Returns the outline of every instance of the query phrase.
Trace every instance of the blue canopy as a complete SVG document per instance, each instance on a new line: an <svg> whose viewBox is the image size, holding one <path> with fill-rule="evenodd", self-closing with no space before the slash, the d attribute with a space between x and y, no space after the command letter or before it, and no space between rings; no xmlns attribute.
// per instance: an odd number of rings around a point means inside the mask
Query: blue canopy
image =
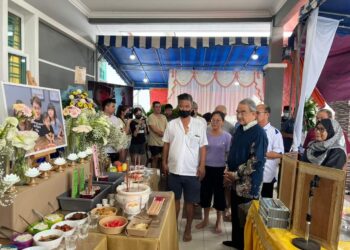
<svg viewBox="0 0 350 250"><path fill-rule="evenodd" d="M174 68L179 69L214 70L262 70L263 66L268 63L268 49L267 38L182 38L174 37L168 38L114 37L100 37L98 39L98 44L97 48L101 54L107 61L121 76L127 83L134 84L134 88L167 87L169 70ZM259 58L256 60L250 59L253 53L259 54ZM129 57L133 52L136 56L136 60L131 60ZM150 83L144 83L143 80L146 76Z"/></svg>
<svg viewBox="0 0 350 250"><path fill-rule="evenodd" d="M328 17L333 19L342 20L339 25L337 32L339 34L350 34L350 1L348 0L327 0L322 4L320 6L319 11L319 15L321 16Z"/></svg>

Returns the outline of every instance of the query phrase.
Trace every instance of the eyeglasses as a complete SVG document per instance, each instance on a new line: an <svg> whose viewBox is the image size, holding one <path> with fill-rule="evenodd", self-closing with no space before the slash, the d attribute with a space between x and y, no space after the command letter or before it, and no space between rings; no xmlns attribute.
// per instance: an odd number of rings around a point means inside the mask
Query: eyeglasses
<svg viewBox="0 0 350 250"><path fill-rule="evenodd" d="M320 127L316 127L315 130L320 132L321 133L325 132L327 130L324 128Z"/></svg>
<svg viewBox="0 0 350 250"><path fill-rule="evenodd" d="M236 111L236 112L237 117L239 115L244 116L248 114L249 113L254 113L251 111Z"/></svg>

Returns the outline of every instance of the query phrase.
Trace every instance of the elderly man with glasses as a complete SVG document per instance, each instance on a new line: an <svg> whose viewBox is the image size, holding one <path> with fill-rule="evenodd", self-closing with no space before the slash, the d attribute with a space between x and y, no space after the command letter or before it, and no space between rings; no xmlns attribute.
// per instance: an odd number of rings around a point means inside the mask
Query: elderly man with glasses
<svg viewBox="0 0 350 250"><path fill-rule="evenodd" d="M239 104L237 110L237 119L240 124L237 129L233 138L228 157L228 170L224 175L224 185L227 186L231 185L231 205L232 227L232 241L223 241L224 245L238 249L244 249L244 223L245 219L244 215L239 215L239 209L249 206L250 202L255 199L259 199L263 178L264 167L268 141L265 131L259 126L256 120L257 113L256 106L253 100L249 99L243 99Z"/></svg>

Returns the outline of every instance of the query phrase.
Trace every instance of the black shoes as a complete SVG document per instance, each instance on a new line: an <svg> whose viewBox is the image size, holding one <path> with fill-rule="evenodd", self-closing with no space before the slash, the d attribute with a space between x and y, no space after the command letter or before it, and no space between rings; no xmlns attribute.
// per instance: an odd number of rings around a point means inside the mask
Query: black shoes
<svg viewBox="0 0 350 250"><path fill-rule="evenodd" d="M243 249L243 247L240 247L237 245L232 241L223 241L222 244L229 247L235 248L239 250Z"/></svg>

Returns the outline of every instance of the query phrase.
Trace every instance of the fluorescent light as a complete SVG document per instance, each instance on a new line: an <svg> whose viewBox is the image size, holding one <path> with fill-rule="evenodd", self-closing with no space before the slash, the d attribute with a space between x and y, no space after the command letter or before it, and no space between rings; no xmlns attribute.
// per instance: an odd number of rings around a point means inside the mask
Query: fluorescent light
<svg viewBox="0 0 350 250"><path fill-rule="evenodd" d="M209 32L203 31L198 31L200 32L192 31L183 31L178 32L174 32L176 37L268 37L270 36L270 32L258 31L246 31L248 32L242 31L233 32L211 31L207 31Z"/></svg>
<svg viewBox="0 0 350 250"><path fill-rule="evenodd" d="M259 57L259 55L254 52L251 57L253 60L257 60Z"/></svg>
<svg viewBox="0 0 350 250"><path fill-rule="evenodd" d="M135 60L136 59L136 55L133 53L131 53L129 57L131 61L132 60Z"/></svg>

